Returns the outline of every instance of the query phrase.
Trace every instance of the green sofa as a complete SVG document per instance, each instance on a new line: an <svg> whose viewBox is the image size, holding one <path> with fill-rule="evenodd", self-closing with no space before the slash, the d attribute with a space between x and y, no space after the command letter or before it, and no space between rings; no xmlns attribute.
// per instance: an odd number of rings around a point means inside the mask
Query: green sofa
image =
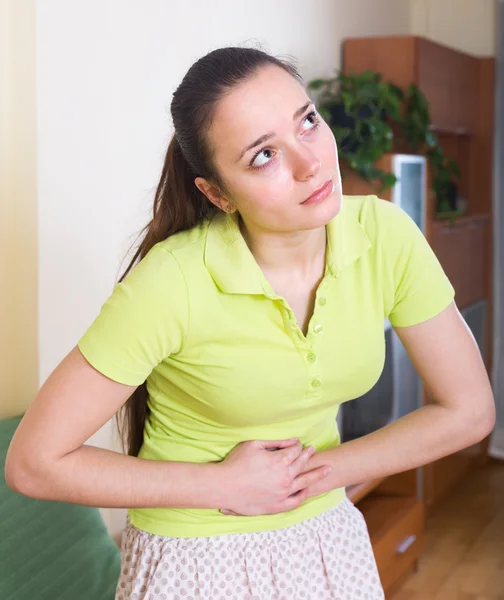
<svg viewBox="0 0 504 600"><path fill-rule="evenodd" d="M0 421L0 463L2 467L2 477L0 481L0 600L113 600L120 571L120 552L107 530L99 510L95 508L64 503L31 499L12 491L5 482L5 458L10 441L21 419L20 416Z"/></svg>

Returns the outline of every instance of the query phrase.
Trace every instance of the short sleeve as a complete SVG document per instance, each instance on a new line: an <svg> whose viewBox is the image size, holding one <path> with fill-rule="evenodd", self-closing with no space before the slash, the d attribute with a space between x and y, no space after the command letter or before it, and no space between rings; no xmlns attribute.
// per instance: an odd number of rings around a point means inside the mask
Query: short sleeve
<svg viewBox="0 0 504 600"><path fill-rule="evenodd" d="M186 335L188 315L188 301L185 280L180 267L173 254L158 244L135 266L123 282L118 283L110 296L103 305L99 314L78 342L78 347L88 362L104 375L120 383L128 385L139 385L145 381L153 369L164 359L180 350Z"/></svg>
<svg viewBox="0 0 504 600"><path fill-rule="evenodd" d="M437 315L453 301L455 292L437 257L420 229L409 215L400 207L390 202L380 200L381 210L379 227L382 231L381 242L383 249L383 257L386 262L385 269L391 275L387 279L393 287L391 295L392 301L388 317L393 326L403 327L420 323Z"/></svg>

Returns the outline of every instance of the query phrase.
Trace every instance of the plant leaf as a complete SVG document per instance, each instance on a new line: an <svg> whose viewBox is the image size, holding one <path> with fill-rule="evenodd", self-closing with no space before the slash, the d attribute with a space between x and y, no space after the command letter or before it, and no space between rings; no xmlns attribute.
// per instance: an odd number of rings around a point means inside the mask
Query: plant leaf
<svg viewBox="0 0 504 600"><path fill-rule="evenodd" d="M307 86L309 90L317 90L327 85L329 80L325 79L315 79L311 81L310 81Z"/></svg>

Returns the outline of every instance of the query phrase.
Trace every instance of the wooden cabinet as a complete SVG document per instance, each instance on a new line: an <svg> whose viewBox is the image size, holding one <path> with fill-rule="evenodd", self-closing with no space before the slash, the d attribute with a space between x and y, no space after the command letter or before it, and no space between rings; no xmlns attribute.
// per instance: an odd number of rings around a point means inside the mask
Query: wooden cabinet
<svg viewBox="0 0 504 600"><path fill-rule="evenodd" d="M435 220L435 198L429 186L426 203L426 236L455 289L457 305L461 310L482 299L486 300L487 370L491 371L492 329L492 196L494 88L495 59L491 58L476 58L414 35L349 39L343 45L343 71L347 74L371 70L380 72L384 79L405 88L411 83L417 84L429 101L432 123L446 156L454 158L460 165L459 193L467 200L467 213L454 223ZM423 505L430 506L441 498L472 468L485 460L487 440L415 471L408 472L354 487L349 493L366 518L380 574L387 596L413 569L423 544ZM376 193L369 184L352 175L344 181L344 192L348 194ZM376 166L390 171L390 156L384 156ZM417 494L419 479L423 484L422 500ZM392 152L403 152L404 148L394 147ZM386 199L392 199L389 193L379 195ZM424 392L425 403L431 400ZM427 178L432 181L430 169Z"/></svg>
<svg viewBox="0 0 504 600"><path fill-rule="evenodd" d="M454 225L442 222L433 224L430 243L439 260L456 291L456 303L460 309L464 308L486 296L486 279L485 240L490 233L488 229L488 215L479 217L463 217L456 221Z"/></svg>
<svg viewBox="0 0 504 600"><path fill-rule="evenodd" d="M450 53L439 53L438 45L422 40L415 43L417 69L416 76L412 72L412 80L421 88L429 102L429 107L432 121L435 127L449 130L453 125L454 120L452 111L458 102L457 98L451 98L450 89Z"/></svg>
<svg viewBox="0 0 504 600"><path fill-rule="evenodd" d="M475 104L474 100L478 82L478 59L442 45L423 38L412 36L393 36L350 39L344 42L344 71L348 73L372 70L382 73L385 78L404 88L411 83L416 83L427 97L433 124L436 129L448 131L472 131L474 127Z"/></svg>
<svg viewBox="0 0 504 600"><path fill-rule="evenodd" d="M357 73L367 70L371 70L381 73L385 80L391 80L402 88L406 88L411 83L416 81L417 59L417 38L413 36L388 36L384 37L351 38L345 40L343 44L343 70L346 74Z"/></svg>
<svg viewBox="0 0 504 600"><path fill-rule="evenodd" d="M449 131L465 131L470 132L474 130L474 91L477 85L477 59L425 39L417 38L415 45L417 72L413 79L423 91L429 102L432 122L437 129Z"/></svg>
<svg viewBox="0 0 504 600"><path fill-rule="evenodd" d="M448 456L441 459L424 467L424 476L423 499L427 506L430 507L434 505L447 495L466 473L475 466L481 464L482 453L486 450L485 442L481 442L461 451Z"/></svg>
<svg viewBox="0 0 504 600"><path fill-rule="evenodd" d="M491 232L489 215L460 217L453 225L442 222L435 222L432 227L430 242L443 267L456 291L455 299L459 309L464 309L483 299L488 300L488 280L491 274L490 270L488 241L491 237ZM442 499L470 469L479 464L485 459L487 444L483 441L425 466L424 471L424 499L428 507L432 506ZM491 356L491 320L488 318L486 355ZM425 403L432 401L429 395L425 393ZM487 368L490 372L491 361L487 359Z"/></svg>
<svg viewBox="0 0 504 600"><path fill-rule="evenodd" d="M410 83L415 83L423 92L428 100L433 129L438 135L445 154L459 161L462 171L459 191L466 198L470 214L491 212L492 153L493 149L494 82L495 58L478 58L417 36L390 36L346 39L343 45L343 71L347 74L360 72L364 70L373 70L382 74L384 80L392 82L405 89Z"/></svg>
<svg viewBox="0 0 504 600"><path fill-rule="evenodd" d="M367 497L359 504L359 508L365 517L373 546L381 581L385 590L390 590L404 575L414 567L423 548L424 541L423 512L423 503L413 498L382 495L373 493Z"/></svg>

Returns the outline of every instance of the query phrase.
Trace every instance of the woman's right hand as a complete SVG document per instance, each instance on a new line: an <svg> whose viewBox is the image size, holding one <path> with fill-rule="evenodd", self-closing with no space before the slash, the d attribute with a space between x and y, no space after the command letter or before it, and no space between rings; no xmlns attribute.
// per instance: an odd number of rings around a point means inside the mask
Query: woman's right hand
<svg viewBox="0 0 504 600"><path fill-rule="evenodd" d="M220 510L226 514L231 514L252 516L278 513L294 509L301 505L308 497L307 488L327 476L330 471L330 466L322 466L311 471L306 471L309 459L316 452L312 446L304 448L297 439L277 441L248 441L238 444L226 457L224 461L220 463L229 501Z"/></svg>

